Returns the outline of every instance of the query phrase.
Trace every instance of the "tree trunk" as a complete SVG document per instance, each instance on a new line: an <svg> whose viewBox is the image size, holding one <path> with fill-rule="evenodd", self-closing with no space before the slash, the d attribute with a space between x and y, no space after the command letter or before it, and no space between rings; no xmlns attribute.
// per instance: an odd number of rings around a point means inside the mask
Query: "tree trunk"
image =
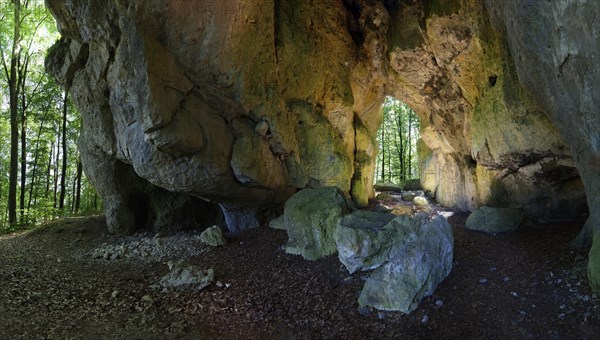
<svg viewBox="0 0 600 340"><path fill-rule="evenodd" d="M62 210L64 209L64 205L66 193L66 184L67 162L67 152L66 129L67 124L68 102L68 93L69 92L65 91L63 105L62 133L62 169L60 186L61 188L60 194L59 209Z"/></svg>
<svg viewBox="0 0 600 340"><path fill-rule="evenodd" d="M25 90L25 85L29 60L26 56L24 65L20 72L20 77L19 81L21 102L21 133L20 137L21 141L21 166L20 171L21 175L20 182L20 217L21 223L25 223L25 196L26 190L27 168L27 143L26 139L27 127L27 100Z"/></svg>
<svg viewBox="0 0 600 340"><path fill-rule="evenodd" d="M408 137L407 141L408 149L408 157L407 161L408 167L408 171L409 179L413 179L412 170L412 144L413 146L412 139L411 131L412 129L412 112L408 111Z"/></svg>
<svg viewBox="0 0 600 340"><path fill-rule="evenodd" d="M48 199L50 186L51 178L51 169L53 157L54 147L54 141L51 141L50 153L49 155L47 167L46 172L46 185L44 198L45 196L47 200Z"/></svg>
<svg viewBox="0 0 600 340"><path fill-rule="evenodd" d="M78 213L80 209L81 193L81 187L82 169L82 165L80 157L78 160L77 167L77 181L75 198L75 202L74 213Z"/></svg>
<svg viewBox="0 0 600 340"><path fill-rule="evenodd" d="M404 152L405 147L404 142L402 117L401 115L402 113L398 106L394 106L397 109L396 114L396 127L398 131L399 135L399 139L398 154L400 165L400 180L403 184L405 181L405 175Z"/></svg>
<svg viewBox="0 0 600 340"><path fill-rule="evenodd" d="M7 75L9 87L11 144L10 151L9 191L8 198L8 206L9 224L13 225L17 222L16 205L17 180L18 170L18 107L19 89L17 75L17 63L20 58L20 51L19 47L20 41L20 0L14 0L14 26L13 43L10 64L10 71ZM5 66L5 72L7 71Z"/></svg>
<svg viewBox="0 0 600 340"><path fill-rule="evenodd" d="M54 167L54 176L53 181L54 179L53 204L53 208L57 208L58 199L57 198L58 189L59 165L60 155L61 129L59 124L58 129L58 131L56 147L56 151Z"/></svg>
<svg viewBox="0 0 600 340"><path fill-rule="evenodd" d="M380 177L382 182L385 182L385 172L386 152L385 147L386 143L385 136L385 114L384 116L384 122L382 123L381 132L382 155L381 170L381 177Z"/></svg>
<svg viewBox="0 0 600 340"><path fill-rule="evenodd" d="M33 166L31 178L31 183L27 207L28 211L31 207L32 200L34 188L36 181L36 174L39 157L39 147L43 126L47 117L48 109L47 109L43 117L38 130L38 134L36 140L34 155Z"/></svg>

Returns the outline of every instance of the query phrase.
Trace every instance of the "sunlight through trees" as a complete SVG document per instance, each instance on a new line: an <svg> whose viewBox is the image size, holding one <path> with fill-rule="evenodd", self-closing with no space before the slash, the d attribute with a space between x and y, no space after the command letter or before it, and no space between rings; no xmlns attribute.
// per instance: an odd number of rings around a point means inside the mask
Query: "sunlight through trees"
<svg viewBox="0 0 600 340"><path fill-rule="evenodd" d="M0 212L0 230L9 227L26 226L60 216L98 211L100 203L94 189L83 177L76 144L79 135L80 119L78 112L68 99L66 92L44 71L44 59L48 48L59 38L54 19L46 9L42 0L0 0L0 146Z"/></svg>
<svg viewBox="0 0 600 340"><path fill-rule="evenodd" d="M378 132L377 138L379 147L375 177L376 182L384 182L402 184L410 179L417 178L419 169L416 148L417 141L420 137L419 131L420 125L419 118L412 109L402 102L391 97L387 97L382 108L383 120L382 124Z"/></svg>

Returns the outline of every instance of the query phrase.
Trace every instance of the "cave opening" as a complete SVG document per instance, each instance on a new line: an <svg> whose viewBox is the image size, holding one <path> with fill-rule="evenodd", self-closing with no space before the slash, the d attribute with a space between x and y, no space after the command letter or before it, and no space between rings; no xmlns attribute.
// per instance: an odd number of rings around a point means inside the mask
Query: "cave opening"
<svg viewBox="0 0 600 340"><path fill-rule="evenodd" d="M416 179L419 177L419 159L417 149L417 143L420 137L420 119L416 112L405 103L388 95L385 99L381 110L382 122L377 134L378 152L374 176L375 182L403 185L409 180Z"/></svg>

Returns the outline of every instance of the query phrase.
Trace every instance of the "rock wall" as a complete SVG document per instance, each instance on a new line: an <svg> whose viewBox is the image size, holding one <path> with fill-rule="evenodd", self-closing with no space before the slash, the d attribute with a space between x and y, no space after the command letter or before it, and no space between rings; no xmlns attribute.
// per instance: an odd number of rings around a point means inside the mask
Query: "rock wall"
<svg viewBox="0 0 600 340"><path fill-rule="evenodd" d="M382 1L366 0L314 1L298 0L212 1L46 0L64 37L50 52L46 68L70 91L83 116L84 132L80 141L86 172L107 201L107 215L113 231L131 231L132 221L114 212L130 210L123 198L135 194L152 198L156 190L170 191L177 202L187 202L218 220L220 206L231 231L256 225L299 188L337 186L359 206L364 206L373 195L372 180L377 147L374 138L381 119L380 106L386 94L405 101L420 115L423 129L419 152L423 163L422 184L444 205L470 210L481 205L521 208L532 221L575 219L591 212L580 243L592 242L591 231L600 229L599 186L598 92L598 5L595 1L549 3L536 2L525 5L508 1ZM155 215L161 215L164 207L148 204ZM114 175L104 175L107 163ZM131 180L118 182L125 172ZM162 215L177 216L173 209Z"/></svg>

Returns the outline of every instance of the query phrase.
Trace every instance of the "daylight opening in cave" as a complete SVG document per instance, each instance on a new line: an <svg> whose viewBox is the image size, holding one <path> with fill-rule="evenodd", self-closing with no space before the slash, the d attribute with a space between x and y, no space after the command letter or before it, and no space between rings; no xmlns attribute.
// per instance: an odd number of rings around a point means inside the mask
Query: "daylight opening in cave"
<svg viewBox="0 0 600 340"><path fill-rule="evenodd" d="M375 182L388 183L392 183L401 185L405 184L408 180L419 178L419 159L417 151L417 142L420 137L420 121L416 112L403 102L392 97L386 97L382 109L383 120L377 134L377 138L379 150L377 158L375 175Z"/></svg>

